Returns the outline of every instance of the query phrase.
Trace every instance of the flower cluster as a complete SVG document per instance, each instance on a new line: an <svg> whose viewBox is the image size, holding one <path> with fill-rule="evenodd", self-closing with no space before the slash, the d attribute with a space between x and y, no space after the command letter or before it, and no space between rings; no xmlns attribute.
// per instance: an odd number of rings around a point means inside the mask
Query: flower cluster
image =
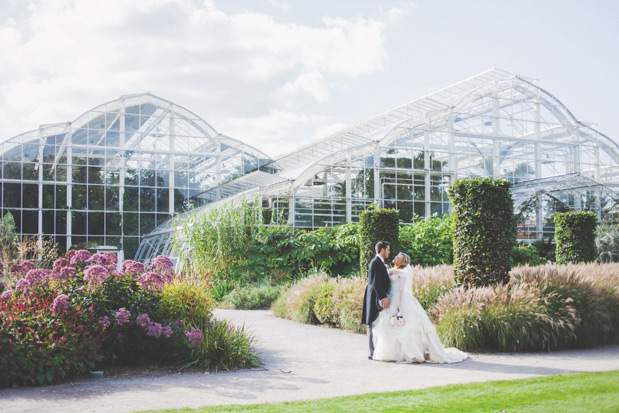
<svg viewBox="0 0 619 413"><path fill-rule="evenodd" d="M100 285L109 278L109 274L108 270L104 267L100 265L91 265L84 271L84 275L83 279L88 282L88 289L91 290L95 289L96 287Z"/></svg>
<svg viewBox="0 0 619 413"><path fill-rule="evenodd" d="M146 328L146 333L147 335L152 337L157 338L161 335L162 332L162 328L161 324L151 322Z"/></svg>
<svg viewBox="0 0 619 413"><path fill-rule="evenodd" d="M165 281L161 275L155 272L148 272L139 277L138 282L144 290L156 291L161 290L165 287Z"/></svg>
<svg viewBox="0 0 619 413"><path fill-rule="evenodd" d="M64 258L60 257L62 258L59 258L54 262L52 270L54 272L59 272L61 269L70 265L70 261L68 259Z"/></svg>
<svg viewBox="0 0 619 413"><path fill-rule="evenodd" d="M26 275L25 280L29 282L29 285L33 288L47 284L51 272L50 270L42 269L29 269ZM22 268L30 267L25 265L25 264L30 261L25 261L22 264Z"/></svg>
<svg viewBox="0 0 619 413"><path fill-rule="evenodd" d="M0 294L0 302L8 301L13 295L13 291L11 290L6 290Z"/></svg>
<svg viewBox="0 0 619 413"><path fill-rule="evenodd" d="M105 329L110 326L110 322L108 316L104 316L100 318L99 323L104 326L102 327Z"/></svg>
<svg viewBox="0 0 619 413"><path fill-rule="evenodd" d="M140 327L145 328L149 325L151 321L148 314L142 314L136 318L136 322Z"/></svg>
<svg viewBox="0 0 619 413"><path fill-rule="evenodd" d="M61 294L56 297L53 302L53 306L52 308L54 313L58 315L62 315L64 312L68 310L68 296L64 294Z"/></svg>
<svg viewBox="0 0 619 413"><path fill-rule="evenodd" d="M27 271L19 264L14 264L9 267L9 272L15 274L25 275Z"/></svg>
<svg viewBox="0 0 619 413"><path fill-rule="evenodd" d="M200 330L193 327L192 326L190 330L185 333L188 343L191 348L196 347L200 345L203 339L202 334Z"/></svg>
<svg viewBox="0 0 619 413"><path fill-rule="evenodd" d="M168 326L164 326L166 327L163 327L162 333L166 339L170 338L172 336L173 332L173 331L172 327Z"/></svg>
<svg viewBox="0 0 619 413"><path fill-rule="evenodd" d="M70 264L74 266L78 266L87 264L91 258L91 255L89 251L85 250L77 250L79 251L74 251L74 253L70 255Z"/></svg>
<svg viewBox="0 0 619 413"><path fill-rule="evenodd" d="M160 255L153 259L152 264L158 269L165 271L171 271L174 266L173 262L172 261L169 257L162 255Z"/></svg>
<svg viewBox="0 0 619 413"><path fill-rule="evenodd" d="M115 271L117 263L117 259L116 254L109 252L101 254L93 254L89 262L98 264L104 267L109 271Z"/></svg>
<svg viewBox="0 0 619 413"><path fill-rule="evenodd" d="M58 269L52 271L51 276L50 276L52 280L57 281L62 281L75 277L76 271L77 270L73 267L67 266L63 267L58 267Z"/></svg>
<svg viewBox="0 0 619 413"><path fill-rule="evenodd" d="M21 266L24 272L28 273L27 272L36 268L35 264L28 260L26 260L22 262Z"/></svg>
<svg viewBox="0 0 619 413"><path fill-rule="evenodd" d="M31 288L30 283L25 279L21 279L16 283L15 287L15 291L21 292L23 295L28 294Z"/></svg>
<svg viewBox="0 0 619 413"><path fill-rule="evenodd" d="M115 315L115 318L118 325L121 325L125 323L129 323L129 319L131 315L129 311L124 308L119 308Z"/></svg>
<svg viewBox="0 0 619 413"><path fill-rule="evenodd" d="M135 261L129 260L125 260L122 265L121 268L121 272L126 275L130 275L137 276L143 273L145 268L144 264Z"/></svg>

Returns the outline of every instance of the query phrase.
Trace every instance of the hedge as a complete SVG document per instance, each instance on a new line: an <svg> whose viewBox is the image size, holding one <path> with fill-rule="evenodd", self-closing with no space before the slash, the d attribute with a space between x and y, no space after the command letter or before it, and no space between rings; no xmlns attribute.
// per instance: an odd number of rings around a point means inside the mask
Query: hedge
<svg viewBox="0 0 619 413"><path fill-rule="evenodd" d="M475 286L486 286L497 283L504 283L509 280L510 260L515 230L513 211L513 202L510 192L511 182L502 179L476 178L457 180L448 191L453 207L454 276L456 281L459 285Z"/></svg>
<svg viewBox="0 0 619 413"><path fill-rule="evenodd" d="M391 245L391 251L394 253L399 250L399 216L397 211L392 209L368 209L361 214L359 223L360 243L360 268L363 274L367 271L371 259L376 255L375 248L376 243L382 240L388 241Z"/></svg>
<svg viewBox="0 0 619 413"><path fill-rule="evenodd" d="M572 211L568 212L554 214L556 249L556 260L557 264L563 264L595 261L596 257L595 240L595 232L597 224L597 217L595 213L590 211Z"/></svg>

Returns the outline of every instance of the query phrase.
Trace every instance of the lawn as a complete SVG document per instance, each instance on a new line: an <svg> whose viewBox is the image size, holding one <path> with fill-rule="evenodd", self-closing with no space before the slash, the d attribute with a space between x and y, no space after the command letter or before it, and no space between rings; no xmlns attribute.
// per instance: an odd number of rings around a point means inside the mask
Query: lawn
<svg viewBox="0 0 619 413"><path fill-rule="evenodd" d="M264 412L340 412L344 411L365 412L399 412L403 411L438 412L452 411L469 412L491 411L528 412L619 412L619 370L599 373L585 373L551 376L517 380L444 386L415 391L405 391L369 394L308 401L247 405L212 406L194 409L161 410L165 412L218 412L241 411Z"/></svg>

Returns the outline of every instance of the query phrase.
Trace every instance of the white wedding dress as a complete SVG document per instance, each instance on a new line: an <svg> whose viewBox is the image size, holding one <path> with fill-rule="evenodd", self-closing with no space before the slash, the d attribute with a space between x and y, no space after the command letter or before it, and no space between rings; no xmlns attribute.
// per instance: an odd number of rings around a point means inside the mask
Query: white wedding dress
<svg viewBox="0 0 619 413"><path fill-rule="evenodd" d="M468 357L467 353L461 351L455 348L444 348L433 325L423 308L412 294L412 268L408 266L391 275L390 307L380 312L373 325L373 338L375 350L373 356L373 360L394 361L404 363L454 363L463 361ZM404 318L404 324L400 326L392 326L391 317L397 314L398 310Z"/></svg>

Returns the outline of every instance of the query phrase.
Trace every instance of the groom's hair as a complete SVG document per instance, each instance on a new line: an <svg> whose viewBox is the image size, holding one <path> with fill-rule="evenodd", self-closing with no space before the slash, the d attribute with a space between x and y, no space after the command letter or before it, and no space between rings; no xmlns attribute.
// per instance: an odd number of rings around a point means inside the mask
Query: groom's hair
<svg viewBox="0 0 619 413"><path fill-rule="evenodd" d="M387 241L380 241L376 244L375 248L376 254L380 254L378 253L383 249L387 248L391 244Z"/></svg>

